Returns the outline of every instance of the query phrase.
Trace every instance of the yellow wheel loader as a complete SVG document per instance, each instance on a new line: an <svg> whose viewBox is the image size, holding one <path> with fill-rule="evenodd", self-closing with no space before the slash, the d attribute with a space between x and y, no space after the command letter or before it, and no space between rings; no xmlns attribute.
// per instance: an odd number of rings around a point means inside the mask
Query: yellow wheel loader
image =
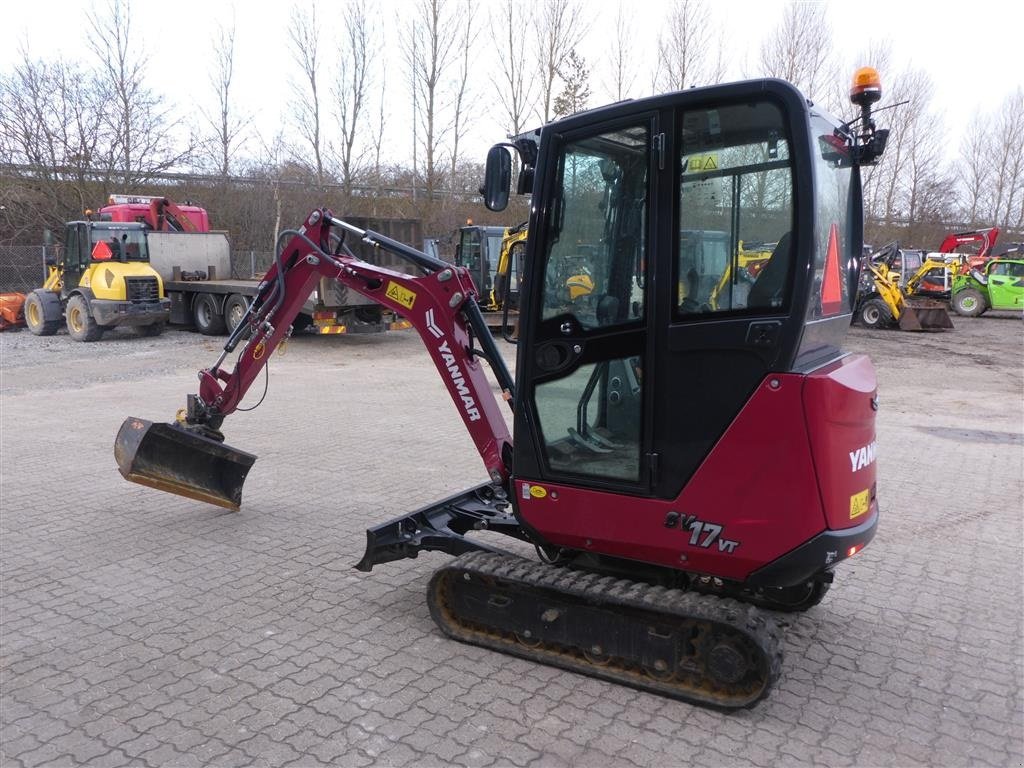
<svg viewBox="0 0 1024 768"><path fill-rule="evenodd" d="M70 336L77 341L91 342L100 339L105 331L120 326L129 326L142 336L156 336L162 331L169 317L170 302L165 294L162 279L149 263L146 226L140 223L121 223L102 221L74 221L66 225L64 244L58 259L48 265L48 275L42 287L29 293L24 304L25 323L32 333L39 336L53 335L65 322Z"/></svg>
<svg viewBox="0 0 1024 768"><path fill-rule="evenodd" d="M904 286L900 286L900 273L892 268L893 261L899 252L898 243L893 241L865 260L854 318L867 328L879 328L897 326L904 331L923 331L952 329L953 325L944 302L935 299L919 297L913 293L920 280L936 265L927 260Z"/></svg>

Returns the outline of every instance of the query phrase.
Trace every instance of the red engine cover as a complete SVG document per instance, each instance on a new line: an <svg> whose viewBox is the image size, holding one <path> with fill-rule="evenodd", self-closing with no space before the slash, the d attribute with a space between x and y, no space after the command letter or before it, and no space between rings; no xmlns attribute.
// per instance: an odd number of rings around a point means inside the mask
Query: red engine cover
<svg viewBox="0 0 1024 768"><path fill-rule="evenodd" d="M848 357L807 377L805 383L804 404L812 449L828 526L832 529L848 528L867 522L876 505L876 475L875 414L877 407L877 387L875 371L869 358L862 355Z"/></svg>
<svg viewBox="0 0 1024 768"><path fill-rule="evenodd" d="M668 500L628 496L565 485L516 479L517 508L523 520L556 545L738 580L784 555L827 528L856 526L874 515L874 370L866 356L852 356L811 374L772 374L764 380L676 499ZM859 513L860 504L867 489L869 506Z"/></svg>

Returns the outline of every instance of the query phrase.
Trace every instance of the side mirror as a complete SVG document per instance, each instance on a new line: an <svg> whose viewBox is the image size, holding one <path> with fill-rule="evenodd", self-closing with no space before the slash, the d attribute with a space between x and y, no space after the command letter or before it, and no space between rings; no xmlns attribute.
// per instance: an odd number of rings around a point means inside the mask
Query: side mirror
<svg viewBox="0 0 1024 768"><path fill-rule="evenodd" d="M509 199L511 179L512 161L510 151L501 145L495 145L489 150L486 161L483 190L485 206L492 211L502 211L507 207Z"/></svg>

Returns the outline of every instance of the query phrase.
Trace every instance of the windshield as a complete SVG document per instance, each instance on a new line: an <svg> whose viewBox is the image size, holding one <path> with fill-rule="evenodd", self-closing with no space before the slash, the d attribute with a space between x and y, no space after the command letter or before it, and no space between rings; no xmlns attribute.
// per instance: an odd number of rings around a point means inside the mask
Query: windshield
<svg viewBox="0 0 1024 768"><path fill-rule="evenodd" d="M92 261L148 261L148 251L145 231L141 229L126 230L94 228L90 232L90 257Z"/></svg>

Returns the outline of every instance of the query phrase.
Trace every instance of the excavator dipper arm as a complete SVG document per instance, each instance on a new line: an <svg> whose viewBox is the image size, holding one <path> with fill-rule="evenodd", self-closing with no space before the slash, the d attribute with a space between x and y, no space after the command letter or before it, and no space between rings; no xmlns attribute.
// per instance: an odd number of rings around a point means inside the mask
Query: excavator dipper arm
<svg viewBox="0 0 1024 768"><path fill-rule="evenodd" d="M506 398L511 404L513 381L476 305L477 291L467 270L434 258L376 233L365 231L337 219L325 208L310 213L301 229L292 234L261 283L260 291L214 366L199 372L199 394L189 396L183 425L162 425L131 417L124 422L114 447L121 473L130 480L237 510L243 480L256 457L221 444L220 428L225 417L234 412L278 345L284 340L310 292L320 278L332 278L404 316L417 329L485 465L491 483L506 484L512 440L480 358L486 357ZM389 270L358 259L347 250L337 230L356 235L364 241L404 257L425 274L414 276ZM236 348L247 331L251 332L230 371L221 365Z"/></svg>

